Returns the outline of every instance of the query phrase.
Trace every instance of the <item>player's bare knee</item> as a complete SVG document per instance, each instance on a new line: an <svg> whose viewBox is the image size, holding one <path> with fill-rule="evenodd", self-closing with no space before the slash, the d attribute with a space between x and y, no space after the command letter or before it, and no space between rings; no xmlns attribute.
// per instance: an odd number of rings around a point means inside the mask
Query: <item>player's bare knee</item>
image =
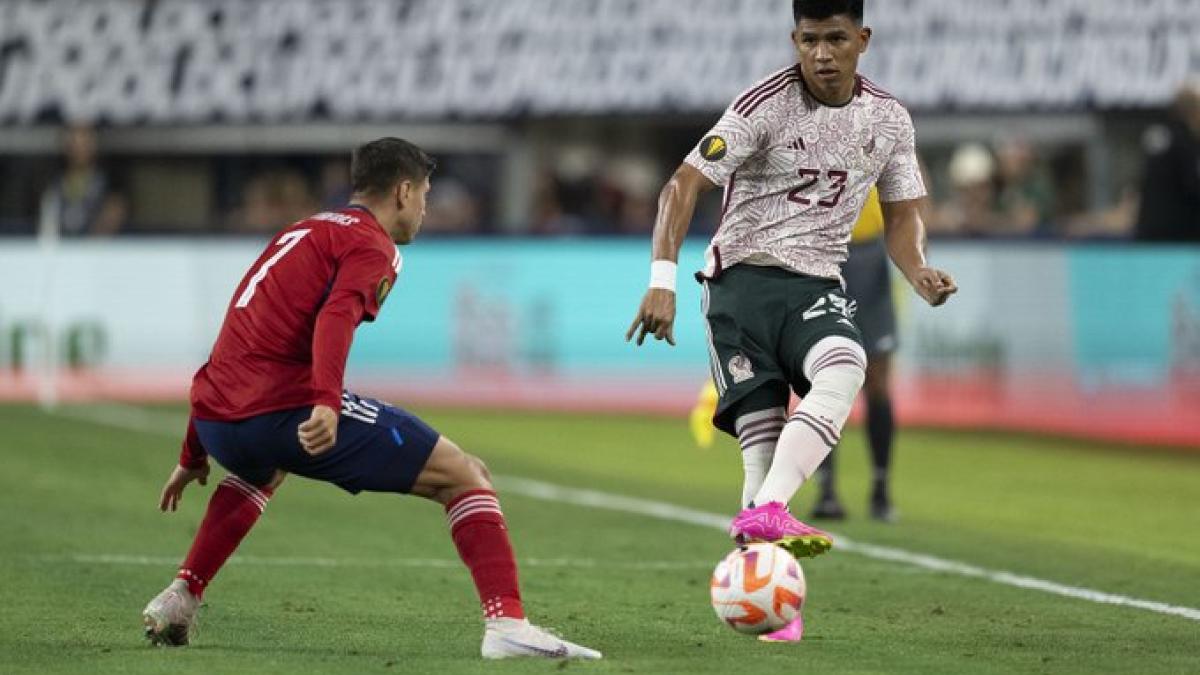
<svg viewBox="0 0 1200 675"><path fill-rule="evenodd" d="M461 461L456 463L455 469L449 476L448 485L439 491L434 500L444 504L448 504L463 494L475 490L492 490L492 485L489 472L483 462L477 458L464 452L461 456Z"/></svg>
<svg viewBox="0 0 1200 675"><path fill-rule="evenodd" d="M481 479L490 485L492 476L488 468L482 459L473 455L468 455L468 458L474 463L476 472L483 478Z"/></svg>
<svg viewBox="0 0 1200 675"><path fill-rule="evenodd" d="M464 486L468 486L467 489L492 489L491 478L491 474L484 462L476 456L464 453L467 461L467 469L464 478Z"/></svg>
<svg viewBox="0 0 1200 675"><path fill-rule="evenodd" d="M467 492L480 489L491 490L492 486L490 473L482 460L461 450L456 446L451 447L440 457L434 471L427 471L423 476L427 480L420 481L421 490L414 490L414 494L426 496L434 501L445 505Z"/></svg>
<svg viewBox="0 0 1200 675"><path fill-rule="evenodd" d="M485 465L479 458L464 451L455 444L446 464L447 483L449 487L465 490L476 489L490 489L490 476Z"/></svg>

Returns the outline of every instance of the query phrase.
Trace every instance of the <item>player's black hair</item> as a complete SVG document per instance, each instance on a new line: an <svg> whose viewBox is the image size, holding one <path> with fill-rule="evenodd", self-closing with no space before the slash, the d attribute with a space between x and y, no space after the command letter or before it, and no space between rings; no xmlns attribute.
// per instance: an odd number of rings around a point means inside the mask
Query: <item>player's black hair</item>
<svg viewBox="0 0 1200 675"><path fill-rule="evenodd" d="M375 194L386 192L403 180L422 181L432 173L437 163L418 146L400 138L386 137L363 144L353 151L351 163L351 180L354 193Z"/></svg>
<svg viewBox="0 0 1200 675"><path fill-rule="evenodd" d="M793 0L793 11L795 22L798 24L802 18L822 20L839 15L849 15L859 26L863 24L864 10L864 0Z"/></svg>

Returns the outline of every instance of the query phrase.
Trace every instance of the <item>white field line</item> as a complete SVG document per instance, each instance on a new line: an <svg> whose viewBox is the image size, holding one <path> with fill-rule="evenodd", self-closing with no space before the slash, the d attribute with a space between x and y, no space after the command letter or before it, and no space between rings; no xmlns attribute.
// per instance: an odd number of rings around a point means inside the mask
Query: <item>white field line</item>
<svg viewBox="0 0 1200 675"><path fill-rule="evenodd" d="M275 567L364 568L463 568L463 563L459 559L441 558L415 558L369 559L309 557L270 557L235 555L230 559L229 564ZM709 569L713 565L698 561L668 561L664 560L632 561L601 560L585 558L521 558L518 562L521 567L548 568L574 568L594 570L615 570L662 571ZM69 563L93 566L102 565L173 567L181 564L178 556L111 554L49 554L29 556L28 560L39 563Z"/></svg>
<svg viewBox="0 0 1200 675"><path fill-rule="evenodd" d="M1099 603L1125 606L1200 621L1200 609L1135 598L1081 587L1071 586L1001 570L988 569L961 562L903 550L854 541L842 535L835 535L835 551L848 552L874 559L905 564L931 571L984 579L995 583L1040 591L1056 595ZM644 516L724 530L728 528L730 517L677 506L671 504L552 484L517 477L496 477L504 492L561 503L626 512Z"/></svg>
<svg viewBox="0 0 1200 675"><path fill-rule="evenodd" d="M872 559L898 563L936 572L982 579L996 583L1096 603L1123 606L1200 621L1200 608L1180 606L1059 583L1002 570L989 569L962 562L895 548L857 542L835 534L835 550L863 556ZM561 486L517 477L496 476L496 482L505 492L548 501L622 512L726 531L730 516L696 510L667 503L572 487ZM59 409L58 415L142 433L164 434L180 439L184 429L183 423L178 416L122 405Z"/></svg>

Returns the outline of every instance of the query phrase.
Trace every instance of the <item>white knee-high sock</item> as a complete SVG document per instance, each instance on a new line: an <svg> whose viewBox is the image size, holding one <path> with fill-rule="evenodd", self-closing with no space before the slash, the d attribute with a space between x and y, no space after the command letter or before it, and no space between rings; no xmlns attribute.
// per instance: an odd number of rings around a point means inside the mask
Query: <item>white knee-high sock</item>
<svg viewBox="0 0 1200 675"><path fill-rule="evenodd" d="M777 407L742 415L736 420L735 425L742 453L744 476L741 505L744 509L750 504L759 490L770 468L776 448L776 444L786 420L786 412L784 407Z"/></svg>
<svg viewBox="0 0 1200 675"><path fill-rule="evenodd" d="M865 377L866 357L862 347L852 340L840 336L821 339L806 355L803 366L805 376L813 385L784 427L777 443L774 459L762 486L754 497L754 503L760 506L770 502L788 503L797 490L816 470L837 442Z"/></svg>

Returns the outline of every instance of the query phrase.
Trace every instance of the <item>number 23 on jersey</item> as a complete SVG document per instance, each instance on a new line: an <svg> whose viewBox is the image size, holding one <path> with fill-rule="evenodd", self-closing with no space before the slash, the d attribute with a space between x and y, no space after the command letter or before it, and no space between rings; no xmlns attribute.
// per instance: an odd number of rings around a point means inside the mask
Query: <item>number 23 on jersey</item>
<svg viewBox="0 0 1200 675"><path fill-rule="evenodd" d="M829 170L824 172L828 185L821 185L822 171L818 169L808 169L802 168L797 171L802 182L797 187L790 191L787 196L788 201L807 206L812 204L815 198L818 207L833 208L838 204L846 188L849 176L849 172L842 170Z"/></svg>

